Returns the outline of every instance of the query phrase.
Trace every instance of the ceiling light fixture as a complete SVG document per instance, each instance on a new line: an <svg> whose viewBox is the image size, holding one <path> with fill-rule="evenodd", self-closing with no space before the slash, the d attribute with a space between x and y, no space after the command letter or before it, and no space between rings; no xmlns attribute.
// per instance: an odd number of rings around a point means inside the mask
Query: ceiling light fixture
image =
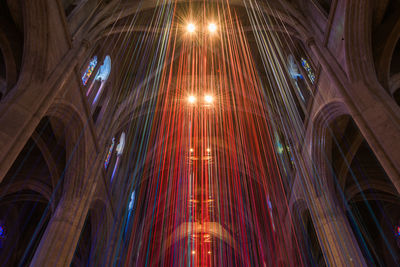
<svg viewBox="0 0 400 267"><path fill-rule="evenodd" d="M217 30L217 25L215 23L211 23L208 25L208 29L210 33L215 33Z"/></svg>
<svg viewBox="0 0 400 267"><path fill-rule="evenodd" d="M188 101L190 104L194 104L196 101L196 97L192 95L188 97Z"/></svg>
<svg viewBox="0 0 400 267"><path fill-rule="evenodd" d="M186 28L187 32L190 33L194 33L196 29L196 27L193 23L189 23Z"/></svg>
<svg viewBox="0 0 400 267"><path fill-rule="evenodd" d="M205 95L204 99L206 103L211 104L212 103L214 99L213 100L213 96L209 95Z"/></svg>

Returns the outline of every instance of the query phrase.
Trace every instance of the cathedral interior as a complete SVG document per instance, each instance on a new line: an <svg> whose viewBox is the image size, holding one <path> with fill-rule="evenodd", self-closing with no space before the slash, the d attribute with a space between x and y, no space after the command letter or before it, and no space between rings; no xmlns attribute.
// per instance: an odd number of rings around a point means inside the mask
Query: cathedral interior
<svg viewBox="0 0 400 267"><path fill-rule="evenodd" d="M0 0L0 266L366 266L400 266L400 0L20 0Z"/></svg>

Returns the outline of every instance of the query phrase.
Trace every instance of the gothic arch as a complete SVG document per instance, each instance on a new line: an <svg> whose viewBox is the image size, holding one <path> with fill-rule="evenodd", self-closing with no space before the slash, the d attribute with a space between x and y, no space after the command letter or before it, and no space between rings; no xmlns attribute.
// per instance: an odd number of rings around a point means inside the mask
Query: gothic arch
<svg viewBox="0 0 400 267"><path fill-rule="evenodd" d="M328 179L329 173L327 164L326 151L326 138L329 131L329 125L333 120L341 115L348 114L348 110L343 102L339 100L335 100L322 106L316 113L313 119L313 124L311 142L311 163L315 168L315 175L318 176L313 178L313 183L316 190L317 195L322 192L319 191L326 186L333 189L333 185L331 179Z"/></svg>
<svg viewBox="0 0 400 267"><path fill-rule="evenodd" d="M372 13L370 12L371 8L371 1L359 0L355 0L350 2L346 2L346 12L344 29L345 49L347 71L350 81L358 81L356 80L368 81L376 83L377 80L375 70L373 69L374 63L372 51L371 34L371 27Z"/></svg>
<svg viewBox="0 0 400 267"><path fill-rule="evenodd" d="M62 123L64 127L65 143L66 147L67 159L69 157L66 176L64 179L64 187L65 193L70 192L67 194L80 194L84 188L83 183L86 182L80 178L90 174L86 170L87 159L88 161L87 148L88 144L87 139L87 132L84 126L82 115L72 104L60 99L59 101L55 101L53 104L48 110L46 114L47 116L54 117ZM71 169L71 176L69 175L68 170Z"/></svg>
<svg viewBox="0 0 400 267"><path fill-rule="evenodd" d="M112 223L113 217L111 208L107 201L96 197L92 202L85 221L85 225L82 230L72 262L72 266L79 266L86 265L90 263L96 262L95 256L107 250L107 245L109 241L110 234L109 229L112 229Z"/></svg>
<svg viewBox="0 0 400 267"><path fill-rule="evenodd" d="M48 202L53 212L55 208L55 204L52 200L52 189L47 185L39 181L35 180L26 180L28 181L23 181L15 182L9 185L4 185L0 186L0 190L1 194L0 198L5 198L10 195L12 195L21 191L28 190L34 192L36 192L42 198ZM31 198L29 198L33 201L38 201L39 198L35 197Z"/></svg>
<svg viewBox="0 0 400 267"><path fill-rule="evenodd" d="M400 10L400 5L394 3L397 1L389 1L387 0L386 3L381 3L386 7L383 9L384 13L379 17L383 17L379 21L374 23L380 23L374 27L373 38L374 51L376 59L376 70L379 80L384 88L390 92L393 93L390 89L390 82L392 74L390 70L391 64L396 46L400 37L400 20L399 16ZM379 11L372 10L374 13ZM387 13L391 13L388 17Z"/></svg>
<svg viewBox="0 0 400 267"><path fill-rule="evenodd" d="M129 28L125 27L119 27L114 25L113 14L118 14L118 19L122 20L129 16L148 10L156 8L160 4L156 1L147 1L144 3L135 2L118 7L112 2L106 6L102 12L99 12L88 27L89 30L85 33L81 32L79 34L87 35L89 40L99 40L103 36L107 36L107 32L111 32L116 33L128 31L141 31L145 29L138 27ZM304 40L308 40L309 33L305 30L307 25L302 25L301 21L305 21L302 15L294 9L291 3L286 2L280 2L286 10L281 10L276 7L276 3L265 3L259 0L258 4L265 14L273 17L277 17L278 21L283 21L286 25L281 25L281 27L275 28L278 31L283 31L291 34L295 37ZM246 7L242 0L234 0L230 2L230 6ZM177 4L187 3L191 1L185 0L178 0ZM212 3L224 3L224 0L212 0ZM288 30L287 25L293 27L294 31ZM103 18L108 16L111 18ZM115 7L117 11L115 13Z"/></svg>
<svg viewBox="0 0 400 267"><path fill-rule="evenodd" d="M5 76L1 77L3 73L0 72L0 93L4 95L10 91L12 87L16 84L21 66L23 43L23 36L22 13L21 4L16 1L9 1L2 1L1 7L2 11L0 12L1 16L0 38L0 64L4 64L4 66L0 65L0 71L5 71Z"/></svg>

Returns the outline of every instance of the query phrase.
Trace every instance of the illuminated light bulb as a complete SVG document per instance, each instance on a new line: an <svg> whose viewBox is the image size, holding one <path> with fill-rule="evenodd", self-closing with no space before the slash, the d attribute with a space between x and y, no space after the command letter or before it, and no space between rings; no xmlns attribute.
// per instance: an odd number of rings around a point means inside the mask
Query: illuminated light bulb
<svg viewBox="0 0 400 267"><path fill-rule="evenodd" d="M192 148L190 148L190 152L193 153L194 151L194 149Z"/></svg>
<svg viewBox="0 0 400 267"><path fill-rule="evenodd" d="M208 29L210 33L215 33L217 30L217 25L215 23L211 23L208 25Z"/></svg>
<svg viewBox="0 0 400 267"><path fill-rule="evenodd" d="M194 104L196 101L196 97L192 95L188 97L188 101L190 104Z"/></svg>
<svg viewBox="0 0 400 267"><path fill-rule="evenodd" d="M187 30L187 32L192 33L194 33L196 29L196 27L193 23L189 23L186 28Z"/></svg>
<svg viewBox="0 0 400 267"><path fill-rule="evenodd" d="M196 254L196 251L192 250L191 254L192 252L192 255Z"/></svg>
<svg viewBox="0 0 400 267"><path fill-rule="evenodd" d="M211 251L208 251L208 254L211 254Z"/></svg>
<svg viewBox="0 0 400 267"><path fill-rule="evenodd" d="M213 97L210 95L206 95L204 99L205 99L205 102L210 104L211 103L213 102Z"/></svg>
<svg viewBox="0 0 400 267"><path fill-rule="evenodd" d="M212 149L208 148L205 150L209 153L212 151L210 150Z"/></svg>

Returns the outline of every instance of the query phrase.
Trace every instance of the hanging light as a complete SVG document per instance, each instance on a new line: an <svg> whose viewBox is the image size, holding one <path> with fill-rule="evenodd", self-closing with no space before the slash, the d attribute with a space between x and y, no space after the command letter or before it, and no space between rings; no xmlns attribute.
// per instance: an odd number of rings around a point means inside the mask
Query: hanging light
<svg viewBox="0 0 400 267"><path fill-rule="evenodd" d="M196 97L193 95L192 95L188 97L188 101L190 104L194 104L196 101Z"/></svg>
<svg viewBox="0 0 400 267"><path fill-rule="evenodd" d="M208 31L211 33L215 33L217 30L217 25L214 23L210 23L208 26Z"/></svg>
<svg viewBox="0 0 400 267"><path fill-rule="evenodd" d="M206 103L211 104L212 103L214 99L213 96L209 95L205 95L204 99Z"/></svg>
<svg viewBox="0 0 400 267"><path fill-rule="evenodd" d="M187 32L190 33L194 33L196 29L196 28L195 24L191 23L189 23L186 28Z"/></svg>

